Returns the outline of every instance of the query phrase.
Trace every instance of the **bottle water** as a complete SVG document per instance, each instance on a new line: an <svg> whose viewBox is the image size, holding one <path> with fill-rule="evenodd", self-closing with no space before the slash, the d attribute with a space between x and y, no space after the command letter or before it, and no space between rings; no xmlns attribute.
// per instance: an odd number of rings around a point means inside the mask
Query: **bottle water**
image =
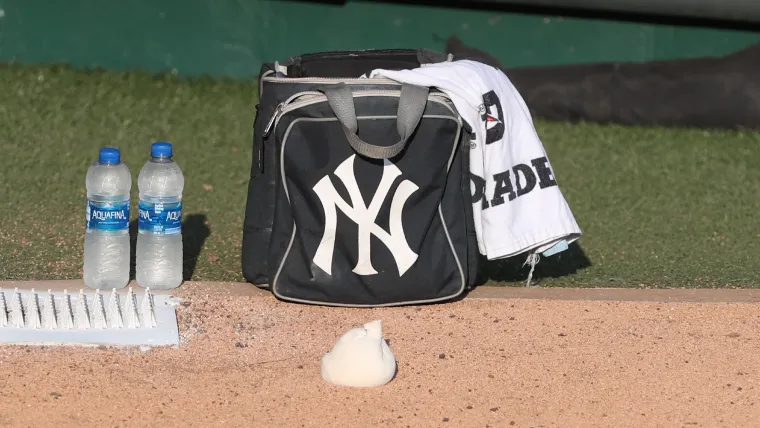
<svg viewBox="0 0 760 428"><path fill-rule="evenodd" d="M138 176L139 204L138 233L136 248L136 281L140 286L155 289L169 289L178 287L182 283L183 277L182 211L182 194L184 186L184 178L181 169L173 159L173 148L169 142L155 142L151 148L151 159L145 163Z"/></svg>
<svg viewBox="0 0 760 428"><path fill-rule="evenodd" d="M120 151L115 148L104 148L100 150L98 159L87 169L86 180L87 201L86 208L86 227L84 243L84 255L83 278L87 287L97 289L125 288L129 281L130 265L130 240L129 233L131 174L126 164L121 162Z"/></svg>

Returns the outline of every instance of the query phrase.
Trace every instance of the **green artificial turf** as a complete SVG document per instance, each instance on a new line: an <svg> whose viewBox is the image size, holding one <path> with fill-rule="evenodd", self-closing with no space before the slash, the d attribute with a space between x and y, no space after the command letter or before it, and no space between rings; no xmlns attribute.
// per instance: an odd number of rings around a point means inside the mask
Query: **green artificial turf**
<svg viewBox="0 0 760 428"><path fill-rule="evenodd" d="M216 81L209 79L184 80L171 76L150 76L142 73L80 72L54 67L38 67L0 66L0 279L73 279L81 277L86 171L101 146L118 146L133 175L133 200L137 193L136 178L154 140L173 141L176 157L186 176L185 209L186 270L194 280L243 281L240 267L241 233L251 161L251 141L256 91L255 82ZM757 212L760 207L760 133L659 129L538 122L537 127L563 191L585 235L566 252L540 260L533 282L546 286L755 286L760 284L760 272L755 261L760 251L760 231ZM484 264L483 277L492 283L521 285L529 272L522 257ZM136 218L136 202L132 203L132 217Z"/></svg>

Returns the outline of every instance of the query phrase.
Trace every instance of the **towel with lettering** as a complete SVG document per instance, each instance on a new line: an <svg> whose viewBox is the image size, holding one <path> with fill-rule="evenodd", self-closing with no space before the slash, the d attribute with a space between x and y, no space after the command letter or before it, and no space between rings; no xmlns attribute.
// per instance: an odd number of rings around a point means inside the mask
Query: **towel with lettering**
<svg viewBox="0 0 760 428"><path fill-rule="evenodd" d="M449 96L463 119L472 128L474 138L471 142L470 170L474 221L480 253L490 260L506 258L526 252L534 254L563 247L579 238L582 233L562 192L524 100L502 70L470 59L425 65L419 68L403 70L376 69L371 72L369 78L382 77L405 83L436 88Z"/></svg>

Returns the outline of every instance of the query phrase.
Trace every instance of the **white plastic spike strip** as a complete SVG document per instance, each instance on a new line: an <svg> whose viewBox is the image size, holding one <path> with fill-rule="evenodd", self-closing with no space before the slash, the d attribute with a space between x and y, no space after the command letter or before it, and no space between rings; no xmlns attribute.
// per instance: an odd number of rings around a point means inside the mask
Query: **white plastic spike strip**
<svg viewBox="0 0 760 428"><path fill-rule="evenodd" d="M104 297L100 290L80 290L77 297L70 295L68 291L39 293L34 290L21 290L17 288L10 292L0 289L0 343L34 344L143 345L158 346L179 345L179 335L175 311L171 295L154 295L146 288L140 299L130 287L123 296L116 289L112 290L107 307L104 303Z"/></svg>
<svg viewBox="0 0 760 428"><path fill-rule="evenodd" d="M55 306L52 290L49 289L45 300L44 307L42 315L43 320L43 327L50 329L56 329L57 327L56 311Z"/></svg>
<svg viewBox="0 0 760 428"><path fill-rule="evenodd" d="M145 295L142 302L142 306L141 310L143 318L143 322L146 326L151 328L156 326L156 322L154 306L154 300L149 288L146 288Z"/></svg>
<svg viewBox="0 0 760 428"><path fill-rule="evenodd" d="M68 294L67 290L64 290L62 298L62 303L60 311L61 327L67 329L74 329L74 318L72 309L70 296Z"/></svg>
<svg viewBox="0 0 760 428"><path fill-rule="evenodd" d="M14 327L20 328L24 327L24 321L23 308L21 298L21 294L17 288L15 288L13 293L11 307L11 322Z"/></svg>
<svg viewBox="0 0 760 428"><path fill-rule="evenodd" d="M76 317L76 322L77 328L82 329L90 329L90 317L89 310L86 298L84 294L84 290L80 290L79 297L77 302Z"/></svg>
<svg viewBox="0 0 760 428"><path fill-rule="evenodd" d="M137 310L136 297L133 292L132 287L129 287L126 299L126 304L125 308L126 316L127 328L138 328L140 325L139 316Z"/></svg>
<svg viewBox="0 0 760 428"><path fill-rule="evenodd" d="M110 323L111 328L123 328L123 322L121 310L119 303L119 298L115 288L113 290L109 301L108 316Z"/></svg>
<svg viewBox="0 0 760 428"><path fill-rule="evenodd" d="M41 328L40 311L38 301L37 294L33 288L29 295L25 312L26 316L26 326L30 328L37 329Z"/></svg>
<svg viewBox="0 0 760 428"><path fill-rule="evenodd" d="M95 313L93 325L94 329L107 329L107 319L105 313L105 306L103 300L103 296L98 288L95 293L95 298L93 304L93 309Z"/></svg>
<svg viewBox="0 0 760 428"><path fill-rule="evenodd" d="M0 289L0 327L5 327L7 326L9 322L8 317L8 312L7 310L5 298L1 287Z"/></svg>

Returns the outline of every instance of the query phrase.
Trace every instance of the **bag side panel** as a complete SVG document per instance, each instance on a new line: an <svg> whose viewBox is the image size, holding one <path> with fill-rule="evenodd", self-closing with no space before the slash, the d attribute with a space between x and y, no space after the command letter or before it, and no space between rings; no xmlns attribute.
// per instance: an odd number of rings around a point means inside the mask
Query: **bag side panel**
<svg viewBox="0 0 760 428"><path fill-rule="evenodd" d="M471 289L477 284L481 259L474 222L473 209L472 210L473 199L470 172L470 152L476 148L470 146L474 135L470 132L465 132L462 136L459 151L461 155L458 160L458 164L461 166L460 185L458 193L462 200L462 208L465 219L465 225L467 237L467 252L465 260L467 260L467 288Z"/></svg>
<svg viewBox="0 0 760 428"><path fill-rule="evenodd" d="M453 158L447 181L446 191L442 200L441 209L447 231L455 249L463 271L465 275L465 287L469 288L473 280L473 270L477 271L477 244L472 215L469 175L469 136L463 131L460 135L456 151ZM475 261L473 261L473 249L475 253Z"/></svg>
<svg viewBox="0 0 760 428"><path fill-rule="evenodd" d="M241 258L243 275L246 281L258 286L267 286L269 281L268 274L268 251L274 212L274 189L276 174L276 154L271 146L271 141L264 139L263 134L264 129L279 103L271 92L261 92L259 103L256 107L256 115L253 126L252 158L251 173L248 188L243 227Z"/></svg>

